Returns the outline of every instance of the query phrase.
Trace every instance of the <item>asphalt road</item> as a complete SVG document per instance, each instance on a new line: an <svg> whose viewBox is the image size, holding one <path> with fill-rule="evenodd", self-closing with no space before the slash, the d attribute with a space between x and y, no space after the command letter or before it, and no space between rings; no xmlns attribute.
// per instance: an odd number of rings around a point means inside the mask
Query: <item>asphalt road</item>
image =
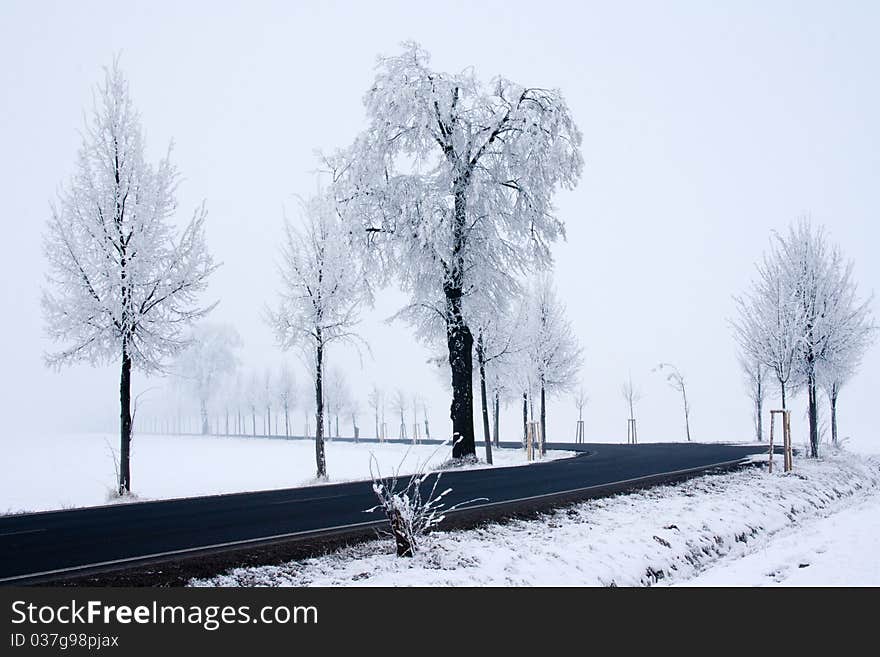
<svg viewBox="0 0 880 657"><path fill-rule="evenodd" d="M332 485L127 504L0 517L0 583L12 584L90 570L111 569L138 563L167 560L208 550L226 550L275 541L362 530L383 522L382 512L366 513L377 502L368 481ZM759 446L668 443L638 445L588 444L584 445L560 444L547 447L582 451L577 457L532 464L526 467L504 467L443 472L440 490L451 487L446 506L477 498L489 498L468 508L484 513L536 499L572 500L602 495L712 467L733 465L748 455L767 450Z"/></svg>

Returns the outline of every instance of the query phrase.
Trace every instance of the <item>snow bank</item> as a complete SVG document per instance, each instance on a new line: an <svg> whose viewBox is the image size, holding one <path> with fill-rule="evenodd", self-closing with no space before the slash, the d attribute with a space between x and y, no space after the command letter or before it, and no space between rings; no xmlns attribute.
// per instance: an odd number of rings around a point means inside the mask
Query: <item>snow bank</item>
<svg viewBox="0 0 880 657"><path fill-rule="evenodd" d="M251 586L427 585L432 586L513 585L570 585L633 586L685 581L722 559L743 556L777 533L862 502L879 493L880 460L841 453L815 461L797 457L793 474L767 473L764 467L755 467L721 475L706 475L677 485L659 486L639 492L590 501L544 514L538 520L493 524L469 531L435 533L414 559L396 559L390 540L372 541L317 558L275 566L236 569L209 580L194 580L190 585Z"/></svg>

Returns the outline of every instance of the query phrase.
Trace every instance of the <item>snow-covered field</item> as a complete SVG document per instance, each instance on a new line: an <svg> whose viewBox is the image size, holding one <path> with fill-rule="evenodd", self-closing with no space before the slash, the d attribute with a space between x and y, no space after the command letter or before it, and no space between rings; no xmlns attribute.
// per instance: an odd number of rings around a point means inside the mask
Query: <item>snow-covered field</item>
<svg viewBox="0 0 880 657"><path fill-rule="evenodd" d="M237 569L209 580L193 581L193 585L298 586L387 585L467 586L472 585L550 585L755 584L879 584L880 577L875 556L880 545L880 459L843 452L815 461L797 457L794 474L767 473L765 467L700 477L686 482L587 502L546 514L539 520L493 524L474 530L432 534L424 550L411 559L395 558L390 540L367 542L322 557L276 566Z"/></svg>
<svg viewBox="0 0 880 657"><path fill-rule="evenodd" d="M140 500L162 499L301 486L314 484L315 464L313 441L190 436L165 436L142 434L136 436L132 444L132 490ZM0 514L106 504L114 488L115 476L115 454L118 450L118 436L109 434L31 435L7 442L0 465ZM327 460L330 483L370 478L370 455L375 454L381 473L388 474L399 467L401 473L412 472L424 462L434 467L449 459L449 446L361 443L357 444L327 441ZM495 449L493 453L495 465L519 465L526 463L524 452L514 449ZM559 458L572 454L564 451L550 451L546 458Z"/></svg>

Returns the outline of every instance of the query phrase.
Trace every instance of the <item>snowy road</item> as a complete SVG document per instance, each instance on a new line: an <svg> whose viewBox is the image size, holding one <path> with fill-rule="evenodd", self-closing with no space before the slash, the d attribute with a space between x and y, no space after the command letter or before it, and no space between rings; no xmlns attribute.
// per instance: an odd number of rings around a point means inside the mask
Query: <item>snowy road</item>
<svg viewBox="0 0 880 657"><path fill-rule="evenodd" d="M360 532L382 525L380 517L363 513L376 502L368 481L332 485L153 502L0 517L0 582L35 576L46 577L87 568L106 570L127 565L177 559L199 552L236 549L274 541L308 540L320 535ZM727 464L731 465L766 447L678 443L631 446L591 444L577 446L586 452L578 457L534 464L528 467L482 469L448 472L443 474L444 487L451 487L448 505L485 496L489 502L471 507L466 513L491 513L491 507L520 508L536 503L594 497Z"/></svg>

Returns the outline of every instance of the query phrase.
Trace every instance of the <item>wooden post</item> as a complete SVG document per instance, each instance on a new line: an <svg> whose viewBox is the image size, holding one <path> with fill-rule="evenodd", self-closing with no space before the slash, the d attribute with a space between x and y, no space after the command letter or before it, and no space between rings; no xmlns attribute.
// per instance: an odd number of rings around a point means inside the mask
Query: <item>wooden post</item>
<svg viewBox="0 0 880 657"><path fill-rule="evenodd" d="M788 409L784 414L784 446L785 462L784 471L789 472L793 470L793 457L790 428L790 417L791 413Z"/></svg>
<svg viewBox="0 0 880 657"><path fill-rule="evenodd" d="M775 411L771 410L770 414L770 418L771 424L770 423L769 446L769 451L768 472L772 474L773 468L773 447L774 429L774 425Z"/></svg>
<svg viewBox="0 0 880 657"><path fill-rule="evenodd" d="M636 420L633 418L628 419L627 432L627 444L638 444L637 433Z"/></svg>

